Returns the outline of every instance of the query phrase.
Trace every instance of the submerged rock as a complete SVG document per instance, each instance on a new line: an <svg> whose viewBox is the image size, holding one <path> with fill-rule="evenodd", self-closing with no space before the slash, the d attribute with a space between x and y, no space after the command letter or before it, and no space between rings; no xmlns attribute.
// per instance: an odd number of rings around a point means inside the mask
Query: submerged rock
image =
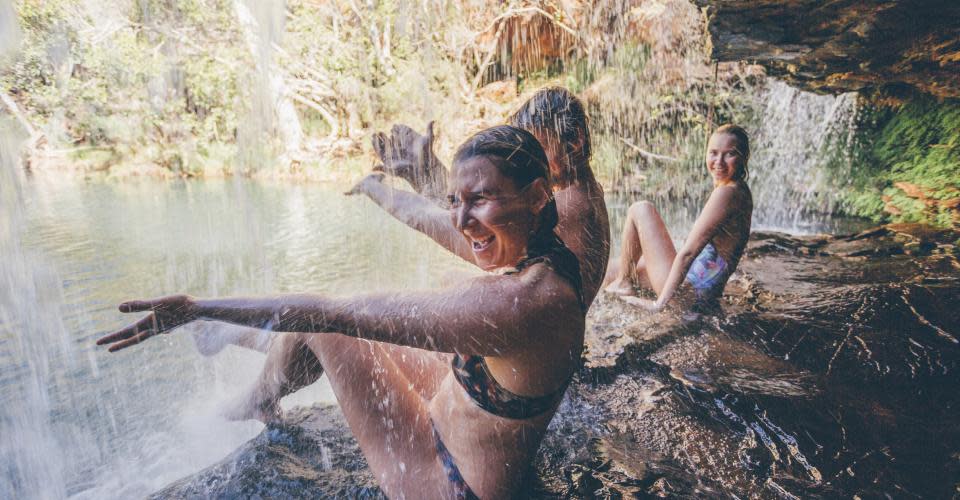
<svg viewBox="0 0 960 500"><path fill-rule="evenodd" d="M960 399L960 268L952 245L958 234L910 225L890 225L850 236L793 237L775 233L755 233L723 300L724 315L696 317L673 311L649 314L633 309L614 297L601 296L589 313L584 364L554 419L521 496L528 498L620 498L643 497L698 498L808 498L904 496L939 498L954 496L960 487L960 420L955 416ZM271 427L218 464L157 492L153 497L382 497L337 408L320 405L291 412L282 425ZM911 244L924 251L910 252Z"/></svg>

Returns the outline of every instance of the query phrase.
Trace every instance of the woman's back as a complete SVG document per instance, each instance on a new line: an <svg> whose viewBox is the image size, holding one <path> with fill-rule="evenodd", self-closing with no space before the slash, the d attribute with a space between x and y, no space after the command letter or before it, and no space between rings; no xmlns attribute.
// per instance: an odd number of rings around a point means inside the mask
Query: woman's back
<svg viewBox="0 0 960 500"><path fill-rule="evenodd" d="M590 173L580 176L578 181L556 192L555 196L559 215L557 233L567 246L577 257L580 262L584 301L587 305L591 304L601 287L608 262L610 250L610 231L607 211L602 188ZM589 173L589 165L584 169Z"/></svg>
<svg viewBox="0 0 960 500"><path fill-rule="evenodd" d="M749 238L752 220L753 201L751 192L748 185L741 180L730 186L723 186L715 189L734 189L734 196L730 198L732 205L729 216L722 221L713 237L711 238L711 242L718 252L731 266L731 272L737 265Z"/></svg>

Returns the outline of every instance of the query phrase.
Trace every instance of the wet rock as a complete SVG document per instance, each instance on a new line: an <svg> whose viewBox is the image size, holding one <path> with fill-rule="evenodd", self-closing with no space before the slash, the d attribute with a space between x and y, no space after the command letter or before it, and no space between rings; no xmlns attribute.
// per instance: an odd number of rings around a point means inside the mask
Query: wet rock
<svg viewBox="0 0 960 500"><path fill-rule="evenodd" d="M670 310L651 315L630 307L615 297L601 295L589 313L584 364L554 418L520 496L526 498L816 498L896 496L942 498L955 495L960 471L960 392L960 267L953 253L907 253L911 245L934 245L934 251L959 238L957 233L913 225L887 225L853 235L796 237L775 233L756 233L723 298L723 314L701 317ZM336 407L319 406L292 412L281 426L271 427L222 462L157 493L154 497L376 497L380 495Z"/></svg>
<svg viewBox="0 0 960 500"><path fill-rule="evenodd" d="M378 499L384 498L366 464L365 460L336 405L316 405L309 408L301 408L286 415L282 423L269 426L258 436L215 465L174 483L155 493L150 498L358 498Z"/></svg>
<svg viewBox="0 0 960 500"><path fill-rule="evenodd" d="M910 87L941 98L960 96L960 29L957 22L960 17L960 3L950 0L899 0L882 2L791 0L734 1L694 0L697 5L706 8L713 58L722 61L744 60L758 63L767 68L767 72L805 90L835 93L883 88Z"/></svg>

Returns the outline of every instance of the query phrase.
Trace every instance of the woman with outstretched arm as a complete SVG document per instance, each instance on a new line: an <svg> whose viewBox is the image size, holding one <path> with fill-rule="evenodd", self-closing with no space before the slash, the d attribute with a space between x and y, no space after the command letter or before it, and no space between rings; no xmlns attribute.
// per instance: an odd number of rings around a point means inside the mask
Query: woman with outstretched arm
<svg viewBox="0 0 960 500"><path fill-rule="evenodd" d="M383 491L391 498L509 498L530 467L542 437L579 362L583 343L585 309L577 260L554 232L558 214L547 183L547 159L537 140L526 131L504 125L477 133L459 148L453 163L449 217L481 268L504 272L464 281L459 285L432 292L370 295L342 298L313 295L285 295L265 298L196 299L183 295L125 302L120 307L121 312L149 312L145 318L98 341L117 351L196 320L221 321L297 334L325 368L344 415ZM406 373L411 360L424 368L419 375L434 380L416 388ZM391 352L393 346L413 347L397 357Z"/></svg>

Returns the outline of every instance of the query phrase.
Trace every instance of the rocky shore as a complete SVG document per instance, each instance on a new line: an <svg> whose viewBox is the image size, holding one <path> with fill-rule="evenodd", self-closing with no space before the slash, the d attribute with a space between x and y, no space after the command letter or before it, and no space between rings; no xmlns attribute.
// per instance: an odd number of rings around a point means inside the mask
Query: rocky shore
<svg viewBox="0 0 960 500"><path fill-rule="evenodd" d="M959 233L915 225L887 225L854 235L797 237L774 233L754 233L738 272L728 285L721 315L697 317L670 310L657 314L640 313L612 297L600 297L589 313L584 366L555 417L522 496L538 498L711 497L767 498L874 497L886 495L943 499L960 492L960 421L957 417L960 353L960 265L957 258ZM282 424L271 426L221 462L156 492L151 498L216 497L315 498L327 497L382 498L336 406L319 405L289 412Z"/></svg>

